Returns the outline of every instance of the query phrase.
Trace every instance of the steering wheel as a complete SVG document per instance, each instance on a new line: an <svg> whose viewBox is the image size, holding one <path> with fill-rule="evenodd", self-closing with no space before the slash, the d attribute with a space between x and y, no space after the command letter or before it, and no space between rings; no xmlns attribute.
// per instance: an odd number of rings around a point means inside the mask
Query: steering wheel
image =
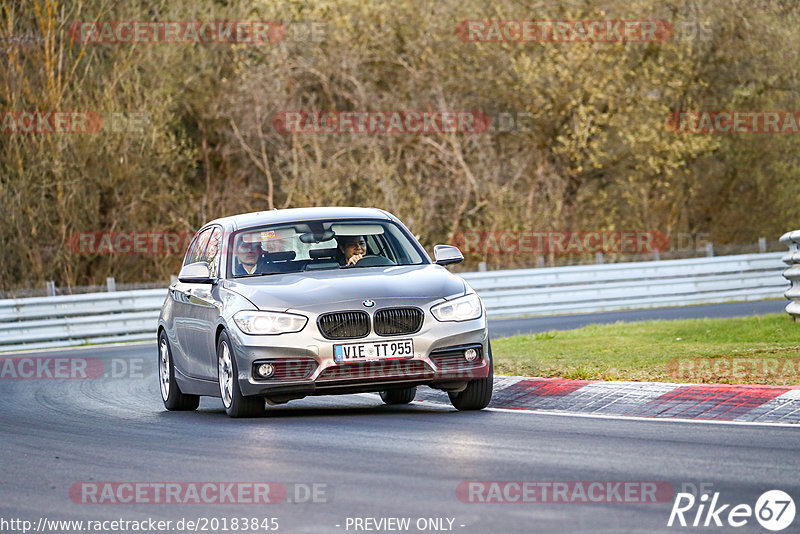
<svg viewBox="0 0 800 534"><path fill-rule="evenodd" d="M366 255L353 265L355 266L361 267L382 266L393 266L397 264L383 256L377 255Z"/></svg>

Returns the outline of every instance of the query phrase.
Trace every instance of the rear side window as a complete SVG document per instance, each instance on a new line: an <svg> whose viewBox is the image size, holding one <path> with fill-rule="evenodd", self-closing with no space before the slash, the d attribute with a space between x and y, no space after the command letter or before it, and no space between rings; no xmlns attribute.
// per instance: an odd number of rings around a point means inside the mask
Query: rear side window
<svg viewBox="0 0 800 534"><path fill-rule="evenodd" d="M200 261L204 261L203 258L207 243L213 230L209 228L197 234L190 245L185 258L184 265Z"/></svg>
<svg viewBox="0 0 800 534"><path fill-rule="evenodd" d="M219 272L220 250L221 247L222 231L219 227L216 227L211 234L202 259L197 261L204 261L208 263L210 269L211 277L216 278Z"/></svg>

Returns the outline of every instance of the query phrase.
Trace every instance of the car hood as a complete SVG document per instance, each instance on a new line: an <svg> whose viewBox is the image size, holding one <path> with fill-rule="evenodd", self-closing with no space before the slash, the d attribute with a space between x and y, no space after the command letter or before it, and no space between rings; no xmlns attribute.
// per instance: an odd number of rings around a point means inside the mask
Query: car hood
<svg viewBox="0 0 800 534"><path fill-rule="evenodd" d="M418 265L414 266L373 267L288 273L225 281L225 286L246 298L262 310L282 311L287 310L335 310L352 301L373 300L384 306L390 298L398 303L424 300L428 301L453 298L463 295L466 290L465 282L439 265Z"/></svg>

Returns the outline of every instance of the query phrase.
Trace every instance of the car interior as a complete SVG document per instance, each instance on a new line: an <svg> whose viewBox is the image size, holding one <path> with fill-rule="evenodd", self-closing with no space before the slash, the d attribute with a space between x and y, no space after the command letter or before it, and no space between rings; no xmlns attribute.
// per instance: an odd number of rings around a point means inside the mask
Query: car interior
<svg viewBox="0 0 800 534"><path fill-rule="evenodd" d="M262 243L256 270L253 274L240 274L235 277L241 277L342 268L344 258L338 248L336 236L364 236L366 243L366 255L355 267L387 266L420 263L412 259L391 232L386 232L382 226L374 224L351 225L331 223L307 223L268 231L259 230L237 236L237 243L241 240ZM284 248L296 248L300 250L269 251L266 243L276 237L275 244Z"/></svg>

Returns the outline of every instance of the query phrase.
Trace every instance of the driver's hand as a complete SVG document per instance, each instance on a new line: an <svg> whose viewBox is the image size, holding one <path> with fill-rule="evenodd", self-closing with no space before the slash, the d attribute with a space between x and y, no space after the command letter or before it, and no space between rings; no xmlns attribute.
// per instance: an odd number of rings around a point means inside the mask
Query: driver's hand
<svg viewBox="0 0 800 534"><path fill-rule="evenodd" d="M346 264L346 266L353 266L364 257L360 254L355 254L349 258Z"/></svg>

